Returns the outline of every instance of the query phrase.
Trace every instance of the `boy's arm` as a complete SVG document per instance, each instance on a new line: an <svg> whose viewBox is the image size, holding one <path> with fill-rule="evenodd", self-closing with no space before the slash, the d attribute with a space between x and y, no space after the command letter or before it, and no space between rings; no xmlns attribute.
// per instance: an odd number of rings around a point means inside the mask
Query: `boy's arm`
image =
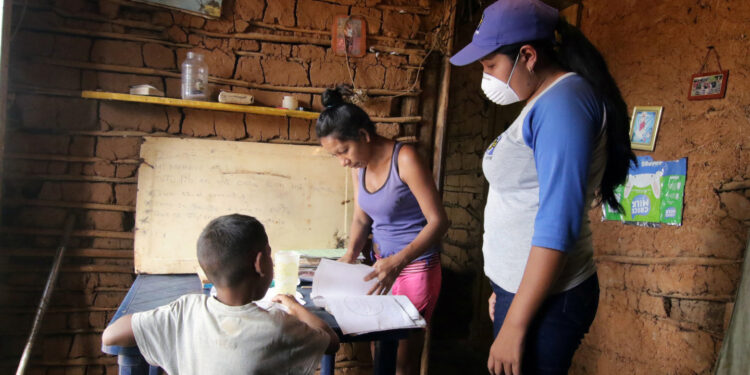
<svg viewBox="0 0 750 375"><path fill-rule="evenodd" d="M336 353L339 347L339 339L337 334L322 320L310 312L297 302L293 297L286 295L278 295L273 298L273 301L281 304L288 308L290 315L294 316L302 322L314 329L321 330L327 333L330 339L329 344L325 352L327 354L332 354Z"/></svg>
<svg viewBox="0 0 750 375"><path fill-rule="evenodd" d="M132 346L136 346L136 342L131 323L132 318L132 314L128 314L121 317L108 326L103 332L102 339L103 344L109 346L120 346L125 347Z"/></svg>

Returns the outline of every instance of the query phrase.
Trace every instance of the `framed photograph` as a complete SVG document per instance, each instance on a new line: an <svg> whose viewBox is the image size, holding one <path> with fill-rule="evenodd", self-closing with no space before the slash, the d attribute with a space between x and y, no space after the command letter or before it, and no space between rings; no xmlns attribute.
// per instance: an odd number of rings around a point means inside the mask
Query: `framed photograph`
<svg viewBox="0 0 750 375"><path fill-rule="evenodd" d="M715 99L724 97L726 90L728 70L723 70L723 71L704 73L692 74L690 91L688 97L689 100L694 100Z"/></svg>
<svg viewBox="0 0 750 375"><path fill-rule="evenodd" d="M635 106L633 112L630 127L630 140L632 149L639 150L653 151L663 108L660 106Z"/></svg>
<svg viewBox="0 0 750 375"><path fill-rule="evenodd" d="M179 0L135 0L135 1L169 8L206 18L214 19L221 17L222 1L224 0L193 0L189 1Z"/></svg>
<svg viewBox="0 0 750 375"><path fill-rule="evenodd" d="M335 17L332 33L332 48L335 54L339 56L362 57L366 55L366 32L367 28L365 19L359 16L340 15Z"/></svg>

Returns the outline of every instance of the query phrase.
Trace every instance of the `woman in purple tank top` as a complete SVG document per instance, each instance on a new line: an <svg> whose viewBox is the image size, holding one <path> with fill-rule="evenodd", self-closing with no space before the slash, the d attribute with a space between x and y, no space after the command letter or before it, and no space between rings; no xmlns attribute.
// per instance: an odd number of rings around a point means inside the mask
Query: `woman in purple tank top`
<svg viewBox="0 0 750 375"><path fill-rule="evenodd" d="M351 167L355 187L355 206L347 252L339 261L354 263L364 246L369 234L373 234L373 249L376 260L374 270L365 280L376 278L379 282L370 290L370 294L385 294L392 290L393 294L407 296L429 323L439 294L441 279L439 250L441 239L448 227L447 217L430 170L420 159L414 147L387 139L376 134L374 125L367 114L359 106L343 101L343 94L347 94L347 88L328 89L323 95L323 103L326 107L317 121L316 132L324 149L339 159L343 167ZM420 355L425 335L421 331L398 343L397 374L419 374Z"/></svg>

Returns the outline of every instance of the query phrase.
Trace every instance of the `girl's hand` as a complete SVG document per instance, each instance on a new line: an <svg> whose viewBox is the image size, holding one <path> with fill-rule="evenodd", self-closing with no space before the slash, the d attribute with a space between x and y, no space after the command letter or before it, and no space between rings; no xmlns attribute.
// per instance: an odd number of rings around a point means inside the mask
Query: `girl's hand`
<svg viewBox="0 0 750 375"><path fill-rule="evenodd" d="M401 263L400 258L397 254L392 256L380 259L373 265L374 271L367 275L364 279L365 282L375 278L379 281L371 288L367 295L374 294L383 295L388 293L399 274L404 267Z"/></svg>
<svg viewBox="0 0 750 375"><path fill-rule="evenodd" d="M491 347L487 365L490 374L497 375L521 375L521 365L525 336L525 329L508 324L503 324Z"/></svg>
<svg viewBox="0 0 750 375"><path fill-rule="evenodd" d="M353 254L355 253L349 252L347 251L344 255L337 260L339 262L354 264L356 263L357 257Z"/></svg>
<svg viewBox="0 0 750 375"><path fill-rule="evenodd" d="M488 300L489 308L489 316L492 322L494 322L494 318L496 299L496 294L493 292L491 296L490 296Z"/></svg>

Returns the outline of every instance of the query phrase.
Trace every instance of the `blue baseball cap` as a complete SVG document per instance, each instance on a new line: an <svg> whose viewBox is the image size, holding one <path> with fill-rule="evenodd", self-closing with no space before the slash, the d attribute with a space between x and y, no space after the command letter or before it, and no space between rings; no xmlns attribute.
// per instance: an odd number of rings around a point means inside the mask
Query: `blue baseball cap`
<svg viewBox="0 0 750 375"><path fill-rule="evenodd" d="M554 30L557 25L559 14L558 10L538 0L498 0L485 9L479 24L473 36L472 42L455 54L449 61L454 65L461 66L470 64L486 56L502 46L522 42L554 38Z"/></svg>

